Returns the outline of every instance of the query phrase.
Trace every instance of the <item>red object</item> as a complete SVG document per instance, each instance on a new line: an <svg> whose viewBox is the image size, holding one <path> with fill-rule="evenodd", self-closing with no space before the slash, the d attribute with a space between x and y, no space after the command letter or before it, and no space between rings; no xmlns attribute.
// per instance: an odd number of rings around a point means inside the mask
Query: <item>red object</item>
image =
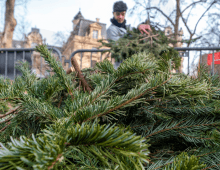
<svg viewBox="0 0 220 170"><path fill-rule="evenodd" d="M218 53L214 53L214 60L214 64L220 64L220 52L216 52ZM208 54L207 63L209 65L213 64L212 63L212 56L213 54Z"/></svg>

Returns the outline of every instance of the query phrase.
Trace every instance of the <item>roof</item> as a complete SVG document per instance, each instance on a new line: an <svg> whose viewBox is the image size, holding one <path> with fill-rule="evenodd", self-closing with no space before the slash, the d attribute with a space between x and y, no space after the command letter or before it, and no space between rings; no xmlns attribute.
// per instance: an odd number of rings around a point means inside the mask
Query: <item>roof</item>
<svg viewBox="0 0 220 170"><path fill-rule="evenodd" d="M12 40L12 48L23 48L24 42L25 41L19 40Z"/></svg>
<svg viewBox="0 0 220 170"><path fill-rule="evenodd" d="M93 21L85 19L80 19L80 22L77 24L73 33L76 35L81 36L85 36L87 31L88 31L89 25L93 23L96 23L96 21ZM106 28L106 24L98 22L98 24L102 27L101 32L101 36L103 36L105 40L107 37Z"/></svg>
<svg viewBox="0 0 220 170"><path fill-rule="evenodd" d="M29 35L28 36L33 33L36 33L40 35L41 37L41 39L43 39L41 34L40 33L40 29L36 28L32 28L31 32L27 34Z"/></svg>
<svg viewBox="0 0 220 170"><path fill-rule="evenodd" d="M84 18L81 13L81 11L77 12L79 13L74 17L74 20L80 19L84 19Z"/></svg>

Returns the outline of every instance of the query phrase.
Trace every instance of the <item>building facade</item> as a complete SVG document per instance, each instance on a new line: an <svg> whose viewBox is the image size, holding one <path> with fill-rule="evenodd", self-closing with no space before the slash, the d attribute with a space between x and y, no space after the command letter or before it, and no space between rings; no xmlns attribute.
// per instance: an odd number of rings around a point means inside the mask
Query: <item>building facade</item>
<svg viewBox="0 0 220 170"><path fill-rule="evenodd" d="M12 48L33 48L38 45L46 44L46 39L43 39L42 35L40 33L40 29L36 28L32 28L30 33L26 36L25 35L24 41L13 40L12 43ZM32 59L31 64L30 62L32 68L32 72L36 74L38 78L39 77L44 77L48 75L49 74L46 70L50 69L49 68L49 67L46 63L44 59L40 55L40 53L34 51L32 55L31 54ZM54 55L57 59L57 60L59 59L57 54L55 52ZM55 47L58 48L60 50L62 50L63 49L59 47Z"/></svg>
<svg viewBox="0 0 220 170"><path fill-rule="evenodd" d="M106 39L103 41L107 43L106 24L102 23L99 22L99 18L96 18L96 21L93 21L85 19L82 15L80 11L79 11L77 15L74 17L72 21L73 25L73 29L67 41L63 47L63 51L62 54L68 59L73 52L79 49L96 49L100 46L103 44L97 41L103 39ZM91 63L93 67L97 61L98 63L100 60L101 53L100 52L96 53L92 53L92 62L91 61L91 52L86 52L88 53L83 53L82 62L81 61L81 57L80 53L76 54L74 57L77 59L78 63L81 67L81 69L91 67ZM102 58L102 59L106 58L110 60L110 55L104 54L103 53ZM100 49L109 49L109 47L103 47ZM66 70L68 67L68 63L64 68ZM113 59L113 63L114 65L114 61Z"/></svg>
<svg viewBox="0 0 220 170"><path fill-rule="evenodd" d="M172 28L169 26L165 28L164 32L167 37L168 35L168 38L172 38L174 37L173 33L174 35ZM177 42L178 40L177 45L177 47L182 47L183 43L180 41L182 41L183 31L181 28L178 33L178 35ZM183 69L183 65L184 57L182 57L181 60L181 65L179 69L180 70L176 70L173 72L175 72L179 71L177 72L182 73ZM173 44L170 43L169 46L172 47L173 47Z"/></svg>

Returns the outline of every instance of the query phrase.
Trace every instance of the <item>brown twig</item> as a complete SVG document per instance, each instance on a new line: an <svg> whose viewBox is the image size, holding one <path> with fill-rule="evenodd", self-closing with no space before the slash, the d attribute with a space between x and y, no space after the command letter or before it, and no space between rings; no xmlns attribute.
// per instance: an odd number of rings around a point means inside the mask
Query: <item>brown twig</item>
<svg viewBox="0 0 220 170"><path fill-rule="evenodd" d="M10 124L7 125L3 128L0 130L0 133L4 131L9 125Z"/></svg>
<svg viewBox="0 0 220 170"><path fill-rule="evenodd" d="M59 109L61 104L63 97L62 95L61 99L58 104L58 107Z"/></svg>
<svg viewBox="0 0 220 170"><path fill-rule="evenodd" d="M82 81L79 81L79 85L78 89L80 92L81 82Z"/></svg>
<svg viewBox="0 0 220 170"><path fill-rule="evenodd" d="M157 35L149 35L141 39L139 39L139 41L150 38L155 37L156 37L160 34L155 34Z"/></svg>
<svg viewBox="0 0 220 170"><path fill-rule="evenodd" d="M149 35L143 38L138 40L138 42L142 40L150 38L150 44L152 48L153 40L153 36L156 40L156 37L160 34L153 35L149 34ZM157 40L158 40L158 39L157 38Z"/></svg>
<svg viewBox="0 0 220 170"><path fill-rule="evenodd" d="M72 67L71 67L67 69L66 74L70 74L70 73L74 72L74 68Z"/></svg>
<svg viewBox="0 0 220 170"><path fill-rule="evenodd" d="M131 42L130 40L129 43L125 46L128 46Z"/></svg>
<svg viewBox="0 0 220 170"><path fill-rule="evenodd" d="M60 157L61 159L62 154L59 154L56 159L52 164L52 165L48 167L48 170L52 169L54 165L55 165L58 160L59 162Z"/></svg>
<svg viewBox="0 0 220 170"><path fill-rule="evenodd" d="M12 98L5 97L7 98L0 99L0 101L3 100L7 100ZM16 99L21 100L21 98L15 97L12 99Z"/></svg>
<svg viewBox="0 0 220 170"><path fill-rule="evenodd" d="M77 61L73 56L71 59L71 62L74 68L77 73L78 79L79 77L81 84L82 82L83 89L85 86L86 91L90 93L91 91L92 93L92 91L84 77L81 71Z"/></svg>
<svg viewBox="0 0 220 170"><path fill-rule="evenodd" d="M17 106L15 109L11 110L5 114L1 116L0 117L1 118L5 117L11 114L20 108L22 106Z"/></svg>
<svg viewBox="0 0 220 170"><path fill-rule="evenodd" d="M5 123L11 120L13 118L11 117L1 122L0 121L0 125L1 123Z"/></svg>

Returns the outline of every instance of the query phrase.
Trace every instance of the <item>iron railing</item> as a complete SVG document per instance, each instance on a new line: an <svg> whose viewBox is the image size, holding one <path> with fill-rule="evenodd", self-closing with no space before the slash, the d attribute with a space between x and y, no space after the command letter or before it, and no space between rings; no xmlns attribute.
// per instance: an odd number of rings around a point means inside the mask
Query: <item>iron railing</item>
<svg viewBox="0 0 220 170"><path fill-rule="evenodd" d="M82 53L85 52L91 52L90 61L90 67L92 67L92 53L95 52L100 52L105 51L110 49L79 49L81 50L77 50L75 51L71 54L69 59L65 59L64 62L64 64L69 63L69 66L67 67L71 67L71 58L75 56L75 54L80 53L82 54L80 56L80 69L82 69L82 61L83 55ZM100 56L100 61L102 61L102 52ZM111 57L111 61L112 63L112 59Z"/></svg>
<svg viewBox="0 0 220 170"><path fill-rule="evenodd" d="M28 61L33 67L33 64L35 64L33 60L33 56L34 48L7 48L0 48L0 75L4 75L4 78L8 77L9 78L13 80L15 79L16 75L21 75L21 74L15 67L16 62L19 61ZM52 50L52 51L57 53L58 56L60 61L62 62L61 52L57 49L56 48L48 47L48 49ZM42 56L40 59L40 68L42 68ZM40 77L42 76L40 70Z"/></svg>
<svg viewBox="0 0 220 170"><path fill-rule="evenodd" d="M82 60L83 56L82 53L85 52L91 52L90 61L91 64L90 65L92 68L92 52L101 52L106 50L110 50L108 49L79 49L81 50L77 50L72 53L69 59L65 59L64 62L64 64L69 63L69 68L71 65L71 58L75 56L75 54L80 53L81 53L80 63L80 67L82 70ZM179 50L180 56L181 57L188 57L188 75L189 73L189 52L190 48L175 48L178 52ZM101 62L102 60L102 55L101 53L100 60ZM111 60L112 62L112 57ZM116 64L118 64L117 62Z"/></svg>
<svg viewBox="0 0 220 170"><path fill-rule="evenodd" d="M188 58L188 62L187 71L189 75L190 71L189 69L190 67L189 63L190 59L190 51L200 51L200 63L202 63L202 51L212 51L213 55L212 56L212 69L211 73L213 76L214 72L214 51L216 50L220 50L220 47L174 47L174 49L178 51L181 58L182 57L186 57ZM91 52L90 63L91 63L90 65L92 68L92 52L101 52L110 49L81 49L73 52L68 60L66 60L65 58L64 63L69 63L69 68L71 65L71 58L75 56L75 54L80 53L81 53L80 66L82 69L82 60L83 56L82 53L85 52ZM102 55L101 53L100 60L101 62L102 60ZM111 60L112 62L112 57Z"/></svg>
<svg viewBox="0 0 220 170"><path fill-rule="evenodd" d="M34 48L21 48L19 49L0 49L0 76L4 71L4 76L7 77L8 67L11 66L15 69L13 69L13 74L14 74L13 78L15 78L16 72L15 65L15 61L17 61L17 52L18 54L19 52L23 53L18 55L19 57L18 58L22 59L22 57L24 62L25 59L29 62L33 62L33 60L31 57L32 52L33 54ZM189 65L190 57L189 52L192 51L200 51L200 61L202 64L202 51L212 51L213 55L212 56L212 69L211 73L214 74L214 51L216 50L220 50L220 47L175 47L176 50L179 51L180 57L187 57L188 59L188 75L189 73ZM75 56L75 54L80 53L81 53L80 61L80 67L82 70L82 63L83 55L82 53L87 52L91 52L90 61L90 65L92 68L92 53L95 52L100 52L105 51L110 49L82 49L74 51L70 56L69 59L66 59L66 57L61 55L60 51L58 49L54 48L49 48L47 49L52 49L57 53L60 60L62 63L62 57L64 57L64 64L69 63L69 66L67 67L71 67L71 58ZM12 61L8 62L9 53L14 54ZM100 61L102 61L102 53L100 56ZM4 56L5 54L5 58L4 60ZM1 66L4 65L4 67ZM3 52L3 57L2 55ZM111 60L112 62L112 57ZM4 70L3 72L1 71Z"/></svg>
<svg viewBox="0 0 220 170"><path fill-rule="evenodd" d="M220 50L220 47L176 47L173 49L175 49L181 53L183 53L179 55L181 56L182 54L182 57L188 57L188 75L189 73L189 63L190 57L189 52L192 51L200 51L200 65L202 62L202 51L212 51L212 55L213 53L212 57L211 72L212 76L214 73L214 56L215 50Z"/></svg>

